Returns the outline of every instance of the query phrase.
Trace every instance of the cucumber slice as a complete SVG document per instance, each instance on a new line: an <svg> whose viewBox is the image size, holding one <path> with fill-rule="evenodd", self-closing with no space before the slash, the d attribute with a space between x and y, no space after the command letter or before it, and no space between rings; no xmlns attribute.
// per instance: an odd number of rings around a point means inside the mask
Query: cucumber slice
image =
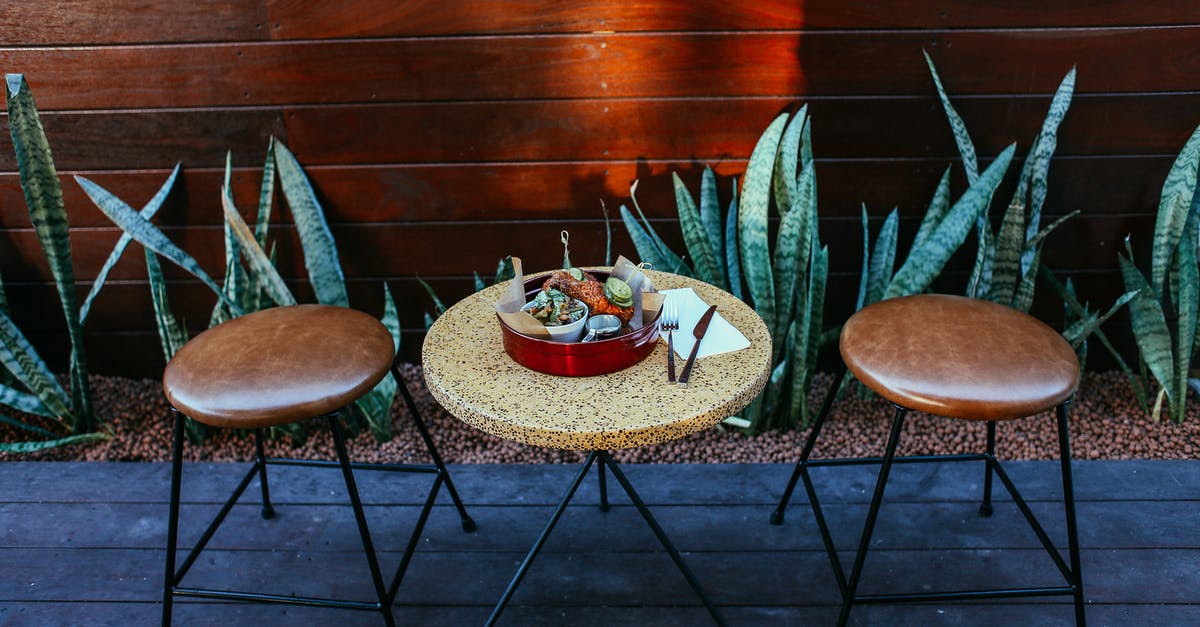
<svg viewBox="0 0 1200 627"><path fill-rule="evenodd" d="M581 269L574 267L570 267L567 271L570 276L576 280L583 280L584 276Z"/></svg>
<svg viewBox="0 0 1200 627"><path fill-rule="evenodd" d="M614 277L611 277L606 280L604 287L604 293L606 298L613 304L619 307L630 307L633 305L632 298L632 291L630 287L626 282Z"/></svg>

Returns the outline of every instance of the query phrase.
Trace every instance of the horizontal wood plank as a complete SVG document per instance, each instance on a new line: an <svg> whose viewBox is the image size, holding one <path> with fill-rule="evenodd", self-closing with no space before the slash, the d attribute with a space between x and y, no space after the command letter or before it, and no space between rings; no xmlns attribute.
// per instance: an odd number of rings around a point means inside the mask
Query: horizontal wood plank
<svg viewBox="0 0 1200 627"><path fill-rule="evenodd" d="M1067 69L1079 65L1079 93L1186 91L1195 89L1191 65L1200 52L1200 26L1095 28L1081 31L953 30L930 32L891 31L856 33L852 47L842 32L737 32L649 34L596 33L534 37L479 37L173 45L117 46L94 48L0 48L0 66L21 69L34 85L54 85L54 90L39 90L39 101L46 110L233 106L438 100L496 100L566 98L762 96L807 95L907 95L928 93L931 81L919 51L929 49L951 94L1052 93ZM1004 53L1008 62L977 71L980 64Z"/></svg>
<svg viewBox="0 0 1200 627"><path fill-rule="evenodd" d="M498 260L510 254L522 257L528 269L561 267L562 251L559 235L564 228L571 234L571 256L577 265L603 265L606 241L604 220L589 219L569 221L336 224L330 228L340 250L339 260L346 275L355 277L446 276L470 276L473 272L492 273ZM1114 268L1115 256L1126 236L1131 234L1136 248L1149 251L1154 218L1141 214L1120 214L1113 216L1077 216L1066 221L1050 235L1042 259L1052 267L1080 270L1101 270ZM36 262L41 246L33 230L11 230L4 233L11 246L0 252L7 282L48 282L54 280L46 266ZM831 272L857 273L861 262L862 228L860 218L831 218L821 221L821 241L830 244ZM76 280L93 280L121 234L117 227L77 229L71 240ZM188 251L212 276L223 276L225 260L223 230L215 227L164 230L182 250ZM271 237L276 246L278 271L286 278L305 277L303 257L294 227L277 227ZM144 257L136 247L131 247L108 275L113 280L136 280L146 278ZM613 259L622 254L634 260L638 255L623 227L613 228ZM659 224L662 238L676 251L685 251L677 223ZM902 218L900 248L905 252L921 217L915 216ZM974 244L968 241L957 255L971 257L966 264L952 263L947 268L969 270L974 257ZM172 266L163 270L169 278L187 278L187 273ZM1093 248L1085 256L1067 243L1086 242Z"/></svg>
<svg viewBox="0 0 1200 627"><path fill-rule="evenodd" d="M532 220L562 220L603 217L602 200L616 229L621 231L619 205L630 206L630 184L636 180L639 205L649 218L673 220L677 214L671 175L677 173L694 195L699 192L703 163L682 161L615 161L570 163L503 163L455 165L313 166L306 170L330 221L348 223ZM873 217L896 207L906 216L922 215L945 168L951 167L953 194L967 188L961 165L951 159L859 160L817 159L818 209L826 217L854 217L864 202ZM1086 215L1149 213L1154 211L1173 157L1058 157L1051 162L1046 212L1063 213L1077 209ZM224 171L205 168L185 168L171 196L153 221L160 226L213 226L222 219L218 202ZM149 200L170 173L166 170L80 173L138 209ZM60 175L71 228L108 227L112 223L96 208L71 175ZM0 227L7 229L29 228L31 224L17 174L0 174ZM233 178L234 201L251 223L256 217L261 169L236 167ZM710 164L717 176L719 198L723 208L729 207L733 182L744 173L745 161L731 160ZM283 197L277 193L272 223L285 224L292 222ZM1010 197L1007 184L997 197ZM1015 180L1017 165L1007 178Z"/></svg>
<svg viewBox="0 0 1200 627"><path fill-rule="evenodd" d="M713 99L695 100L542 101L494 103L430 103L272 109L201 110L91 113L45 113L42 118L59 170L161 170L181 161L186 168L223 168L229 150L235 166L260 167L270 135L283 139L304 165L421 164L441 165L501 162L603 162L640 160L720 164L745 162L762 131L776 115L800 105L798 99ZM924 97L820 99L810 101L815 156L824 159L942 159L947 163L958 160L953 137L932 91ZM1059 133L1059 156L1176 155L1195 127L1200 95L1077 96ZM955 101L981 156L995 155L1014 140L1023 155L1039 130L1049 102L1046 98L960 98ZM17 170L4 115L0 117L0 173Z"/></svg>
<svg viewBox="0 0 1200 627"><path fill-rule="evenodd" d="M48 46L154 42L159 43L427 36L662 31L837 29L930 29L984 27L1032 28L1125 25L1200 24L1200 10L1168 0L1110 2L1099 5L1090 0L1069 0L1048 5L1032 1L963 3L948 0L914 3L908 0L865 1L807 0L802 3L789 0L650 0L634 3L617 0L585 0L566 4L552 0L507 0L501 10L480 10L433 0L418 0L400 3L377 0L335 3L317 3L300 0L200 0L183 4L146 3L136 0L48 0L24 5L0 5L0 29L13 35L6 40L11 44Z"/></svg>
<svg viewBox="0 0 1200 627"><path fill-rule="evenodd" d="M518 0L505 2L504 11L446 10L444 1L424 0L396 3L385 0L368 0L337 5L288 0L268 1L274 39L413 36L471 34L508 34L613 31L670 31L812 29L940 28L986 26L1020 27L1185 24L1200 23L1200 12L1165 0L1140 3L1130 1L1106 3L1102 8L1089 0L1075 0L1048 5L1031 1L962 3L948 0L914 3L904 0L867 1L809 0L798 2L791 0L650 0L634 3L611 0L584 0L566 4L553 0Z"/></svg>
<svg viewBox="0 0 1200 627"><path fill-rule="evenodd" d="M0 32L4 33L4 46L47 46L162 42L197 42L264 39L269 37L265 22L267 11L261 0L197 0L163 3L140 0L44 0L36 2L7 2L0 5ZM5 71L22 71L19 67L8 66Z"/></svg>

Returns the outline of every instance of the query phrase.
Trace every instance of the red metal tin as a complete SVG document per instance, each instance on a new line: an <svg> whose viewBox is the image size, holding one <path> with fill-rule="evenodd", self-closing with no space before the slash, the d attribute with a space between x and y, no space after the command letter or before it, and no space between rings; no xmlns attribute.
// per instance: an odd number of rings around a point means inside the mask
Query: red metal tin
<svg viewBox="0 0 1200 627"><path fill-rule="evenodd" d="M584 343L578 342L565 343L536 338L518 333L497 317L501 327L504 349L514 361L533 370L559 376L592 376L610 373L629 367L646 358L653 350L658 338L658 312L651 320L640 328L628 333L607 339ZM540 273L525 280L526 301L532 299L546 279L548 273ZM608 277L608 273L588 270L602 282Z"/></svg>

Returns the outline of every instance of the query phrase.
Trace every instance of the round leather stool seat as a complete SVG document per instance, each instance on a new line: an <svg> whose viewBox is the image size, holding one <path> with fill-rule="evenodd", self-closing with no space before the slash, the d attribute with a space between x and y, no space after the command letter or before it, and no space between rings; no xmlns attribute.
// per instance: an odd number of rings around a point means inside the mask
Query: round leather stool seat
<svg viewBox="0 0 1200 627"><path fill-rule="evenodd" d="M170 405L197 421L218 427L255 428L280 425L337 411L372 389L388 371L395 356L393 340L384 325L366 313L342 307L306 304L265 310L242 316L201 333L180 349L164 370L163 387Z"/></svg>
<svg viewBox="0 0 1200 627"><path fill-rule="evenodd" d="M956 418L995 420L1025 417L1059 405L1073 394L1080 380L1078 357L1061 335L1039 320L1011 308L985 301L946 295L917 295L886 300L870 305L852 316L843 327L840 339L841 354L847 367L862 383L886 399L905 408Z"/></svg>

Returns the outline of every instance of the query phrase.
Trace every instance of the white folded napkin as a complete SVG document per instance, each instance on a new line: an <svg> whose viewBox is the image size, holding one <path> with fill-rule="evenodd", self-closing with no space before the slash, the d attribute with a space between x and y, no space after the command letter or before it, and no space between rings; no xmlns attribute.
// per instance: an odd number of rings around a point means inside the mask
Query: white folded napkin
<svg viewBox="0 0 1200 627"><path fill-rule="evenodd" d="M693 331L700 318L709 307L695 292L691 287L675 289L663 290L664 302L668 300L676 305L679 313L679 328L673 333L673 343L676 353L682 358L687 358L695 342ZM697 358L740 350L750 346L749 340L724 318L718 308L713 317L697 354ZM660 330L660 335L665 341L666 333Z"/></svg>

